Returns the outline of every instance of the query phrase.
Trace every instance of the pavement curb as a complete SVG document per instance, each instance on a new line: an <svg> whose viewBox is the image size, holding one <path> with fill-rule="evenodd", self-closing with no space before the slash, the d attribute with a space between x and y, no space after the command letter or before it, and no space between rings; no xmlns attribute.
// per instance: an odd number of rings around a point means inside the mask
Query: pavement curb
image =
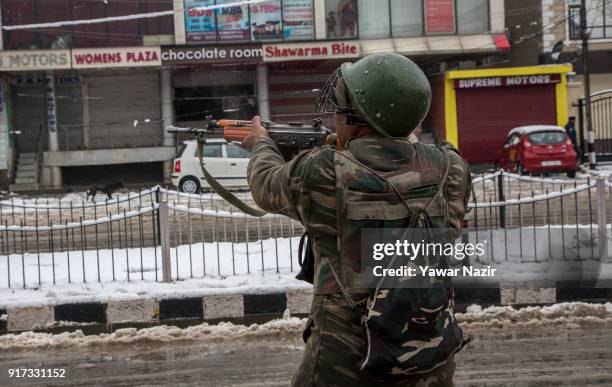
<svg viewBox="0 0 612 387"><path fill-rule="evenodd" d="M111 300L107 303L92 302L37 306L17 307L0 310L0 315L7 314L6 321L0 320L0 334L24 331L62 328L71 328L90 325L123 326L151 325L178 321L215 322L234 319L265 321L282 316L287 308L292 315L308 315L313 296L311 290L294 290L280 293L254 294L223 294L198 297L158 299ZM455 289L456 312L463 313L471 304L477 304L483 307L498 305L510 305L521 306L553 304L557 302L612 302L612 289L572 288L565 286L539 286L527 287L510 284L502 285L498 288L461 288Z"/></svg>

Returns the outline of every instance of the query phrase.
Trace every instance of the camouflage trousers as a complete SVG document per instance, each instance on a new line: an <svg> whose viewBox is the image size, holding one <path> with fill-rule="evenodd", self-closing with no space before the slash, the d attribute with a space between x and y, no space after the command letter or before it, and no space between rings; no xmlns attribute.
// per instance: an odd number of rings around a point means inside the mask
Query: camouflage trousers
<svg viewBox="0 0 612 387"><path fill-rule="evenodd" d="M291 386L324 386L355 387L398 386L441 387L454 386L453 379L455 364L453 357L447 363L429 373L395 379L379 380L360 371L358 365L362 358L365 346L364 332L360 320L361 316L347 307L339 295L315 296L306 328L304 332L304 338L306 345L302 361L293 377Z"/></svg>

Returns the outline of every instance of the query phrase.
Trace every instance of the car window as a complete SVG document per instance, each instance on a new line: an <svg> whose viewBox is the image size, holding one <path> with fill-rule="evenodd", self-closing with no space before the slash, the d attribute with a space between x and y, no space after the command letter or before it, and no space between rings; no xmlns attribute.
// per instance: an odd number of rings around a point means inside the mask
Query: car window
<svg viewBox="0 0 612 387"><path fill-rule="evenodd" d="M187 146L188 145L183 143L180 148L177 154L177 158L181 158L187 147Z"/></svg>
<svg viewBox="0 0 612 387"><path fill-rule="evenodd" d="M231 143L230 143L226 145L227 157L230 158L248 158L250 157L250 153L248 151L241 147L235 144Z"/></svg>
<svg viewBox="0 0 612 387"><path fill-rule="evenodd" d="M566 141L566 134L561 132L540 132L534 133L528 136L529 141L533 144L541 144L545 145L558 144L562 143Z"/></svg>
<svg viewBox="0 0 612 387"><path fill-rule="evenodd" d="M519 143L520 141L520 136L517 134L515 134L511 142L511 145L515 145Z"/></svg>
<svg viewBox="0 0 612 387"><path fill-rule="evenodd" d="M516 134L514 134L507 138L507 139L504 145L506 147L514 145L518 143L519 136Z"/></svg>
<svg viewBox="0 0 612 387"><path fill-rule="evenodd" d="M205 144L204 146L203 157L221 158L223 157L222 152L222 144ZM197 148L196 146L195 156L197 157Z"/></svg>

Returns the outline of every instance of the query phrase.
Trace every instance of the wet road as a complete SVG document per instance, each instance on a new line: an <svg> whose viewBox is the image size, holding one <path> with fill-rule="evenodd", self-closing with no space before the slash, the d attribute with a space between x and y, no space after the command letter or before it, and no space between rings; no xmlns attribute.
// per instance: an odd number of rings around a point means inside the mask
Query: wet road
<svg viewBox="0 0 612 387"><path fill-rule="evenodd" d="M287 336L280 342L274 342L269 339L219 343L179 342L164 344L97 345L83 349L68 348L25 352L7 352L0 354L0 385L20 385L129 386L156 385L192 386L286 386L300 358L303 347L298 334ZM458 366L456 381L459 386L534 386L549 385L580 386L601 385L612 386L612 325L576 329L547 325L526 328L506 329L467 330L475 339L457 358ZM41 379L7 379L8 368L66 368L66 378L61 380Z"/></svg>

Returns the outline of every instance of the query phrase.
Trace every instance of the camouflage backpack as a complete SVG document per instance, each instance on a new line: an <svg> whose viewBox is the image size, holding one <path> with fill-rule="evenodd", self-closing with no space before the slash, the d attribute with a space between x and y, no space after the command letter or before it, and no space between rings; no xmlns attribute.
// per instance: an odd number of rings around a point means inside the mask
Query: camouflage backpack
<svg viewBox="0 0 612 387"><path fill-rule="evenodd" d="M428 372L446 363L451 356L463 346L463 335L453 313L453 289L450 281L436 278L409 287L389 286L382 280L373 284L371 279L366 278L361 258L362 230L367 229L368 233L386 229L420 230L418 238L440 237L433 232L444 228L447 218L447 204L443 190L450 167L450 159L446 149L418 144L414 144L417 159L402 165L398 169L380 172L365 165L356 159L350 150L335 153L336 178L339 262L332 263L332 270L340 288L349 305L362 314L362 324L366 339L366 348L359 366L363 370L379 377L409 375ZM445 267L447 263L444 256L419 256L416 263L433 267ZM388 266L392 266L396 259L394 256ZM357 148L355 153L366 150Z"/></svg>

